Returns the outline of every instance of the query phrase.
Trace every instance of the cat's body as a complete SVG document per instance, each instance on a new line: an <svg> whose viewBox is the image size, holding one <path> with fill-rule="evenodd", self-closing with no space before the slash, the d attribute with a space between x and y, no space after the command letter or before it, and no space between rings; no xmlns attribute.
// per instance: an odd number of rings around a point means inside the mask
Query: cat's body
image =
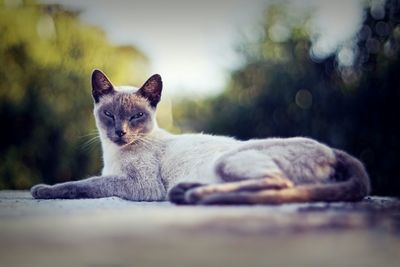
<svg viewBox="0 0 400 267"><path fill-rule="evenodd" d="M285 139L275 138L241 141L228 137L199 134L173 135L159 128L155 120L155 110L161 95L162 82L158 75L153 76L139 89L114 87L102 72L96 71L92 75L93 95L95 102L94 113L102 145L104 166L101 176L89 178L84 180L59 184L53 186L37 185L30 190L35 198L91 198L115 196L138 201L157 201L169 199L175 203L210 204L282 203L312 201L353 201L362 199L369 191L369 179L361 163L344 152L336 150L310 139L298 137Z"/></svg>

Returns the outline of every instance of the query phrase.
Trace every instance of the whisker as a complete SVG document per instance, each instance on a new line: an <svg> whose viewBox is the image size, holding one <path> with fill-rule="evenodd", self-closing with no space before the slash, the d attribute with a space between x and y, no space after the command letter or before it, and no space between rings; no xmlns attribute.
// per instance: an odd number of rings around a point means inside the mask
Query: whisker
<svg viewBox="0 0 400 267"><path fill-rule="evenodd" d="M93 130L95 131L92 131L86 134L79 136L79 138L83 138L93 136L98 136L99 134L97 130Z"/></svg>
<svg viewBox="0 0 400 267"><path fill-rule="evenodd" d="M96 137L93 138L85 142L82 146L84 148L89 146L97 142L98 141L100 140Z"/></svg>
<svg viewBox="0 0 400 267"><path fill-rule="evenodd" d="M94 144L100 143L100 139L99 135L97 135L93 137L86 141L82 144L81 149L85 151L92 149L95 147Z"/></svg>

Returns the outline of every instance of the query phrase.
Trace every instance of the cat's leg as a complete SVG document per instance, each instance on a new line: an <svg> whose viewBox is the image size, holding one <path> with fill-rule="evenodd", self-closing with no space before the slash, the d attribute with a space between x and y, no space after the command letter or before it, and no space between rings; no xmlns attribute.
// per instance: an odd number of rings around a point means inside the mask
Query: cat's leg
<svg viewBox="0 0 400 267"><path fill-rule="evenodd" d="M281 190L281 189L293 187L293 183L288 179L277 176L272 176L267 178L243 180L244 181L222 183L218 184L211 184L181 183L178 184L170 190L168 196L170 201L176 204L201 204L202 200L208 196L217 195L224 193L251 192L256 192L262 190Z"/></svg>
<svg viewBox="0 0 400 267"><path fill-rule="evenodd" d="M169 193L169 200L177 204L193 204L199 201L206 196L219 193L250 191L252 192L265 189L276 190L292 187L294 185L279 168L269 156L254 149L231 153L223 156L217 161L217 165L216 171L225 183L213 184L206 185L195 183L181 183L172 188Z"/></svg>
<svg viewBox="0 0 400 267"><path fill-rule="evenodd" d="M185 204L189 204L185 197L186 192L187 192L192 189L200 187L204 187L207 186L206 184L190 182L181 182L176 185L169 190L168 195L168 200L172 202L173 203L182 205Z"/></svg>
<svg viewBox="0 0 400 267"><path fill-rule="evenodd" d="M263 189L251 191L246 190L226 191L221 191L210 194L204 194L200 197L194 198L196 204L210 205L215 204L275 204L322 201L326 202L343 201L360 201L369 193L370 189L368 174L360 161L346 153L339 150L333 150L336 159L334 175L330 177L329 181L321 182L321 177L316 177L314 183L299 183L293 186L279 189L280 190ZM191 196L197 189L189 190L185 195L188 200L194 200ZM314 172L315 177L323 173L318 168L327 169L321 164ZM298 167L308 169L304 175L309 174L311 165L305 167L304 162ZM296 170L295 173L302 173Z"/></svg>
<svg viewBox="0 0 400 267"><path fill-rule="evenodd" d="M258 191L265 190L273 192L289 189L295 186L303 184L326 182L328 178L332 175L335 162L335 158L331 149L313 140L302 138L293 138L289 139L269 139L250 142L238 148L224 154L216 163L216 172L225 183L213 185L197 186L194 188L186 187L187 191L181 190L180 203L184 202L189 203L199 203L205 198L214 195L240 192L252 194ZM172 202L175 199L170 198Z"/></svg>
<svg viewBox="0 0 400 267"><path fill-rule="evenodd" d="M87 179L56 184L51 186L42 184L37 185L31 188L31 193L34 198L41 199L66 199L89 198L98 198L114 196L129 200L142 201L154 201L165 200L166 196L166 191L162 183L155 182L151 183L147 182L141 182L130 177L116 176L95 176Z"/></svg>
<svg viewBox="0 0 400 267"><path fill-rule="evenodd" d="M216 171L223 181L239 181L245 179L253 179L262 178L266 176L278 176L287 178L296 184L304 184L316 182L323 182L333 175L336 162L336 157L334 151L330 148L314 140L306 138L291 138L283 139L274 138L262 140L251 141L233 150L227 152L218 159L216 163Z"/></svg>
<svg viewBox="0 0 400 267"><path fill-rule="evenodd" d="M246 191L234 192L219 192L212 194L205 195L201 198L198 198L195 204L202 205L216 205L247 204L278 204L298 202L304 202L315 201L312 196L314 196L316 191L316 187L320 187L317 185L312 185L308 186L298 186L290 188L285 188L281 190L276 190L264 189L256 191L250 192ZM320 196L318 200L322 197L325 201L329 201L329 195Z"/></svg>

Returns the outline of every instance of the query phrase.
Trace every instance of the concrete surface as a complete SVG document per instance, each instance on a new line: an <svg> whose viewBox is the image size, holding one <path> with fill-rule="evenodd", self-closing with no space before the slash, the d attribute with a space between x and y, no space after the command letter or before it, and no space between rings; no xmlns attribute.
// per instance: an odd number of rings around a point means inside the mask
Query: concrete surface
<svg viewBox="0 0 400 267"><path fill-rule="evenodd" d="M294 204L277 206L223 206L217 207L175 206L166 202L130 202L115 198L72 200L33 200L28 191L0 191L0 266L85 266L92 267L113 266L117 267L132 266L319 266L380 266L385 267L400 266L400 201L394 198L370 197L359 203L333 203Z"/></svg>

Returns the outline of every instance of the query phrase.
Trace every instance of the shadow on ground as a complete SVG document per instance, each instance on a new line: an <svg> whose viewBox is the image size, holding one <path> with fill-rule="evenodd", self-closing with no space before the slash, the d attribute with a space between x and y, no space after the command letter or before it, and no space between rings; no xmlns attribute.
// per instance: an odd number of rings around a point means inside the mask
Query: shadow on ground
<svg viewBox="0 0 400 267"><path fill-rule="evenodd" d="M0 266L164 266L251 266L399 266L400 258L400 201L394 198L370 197L359 203L331 203L295 204L275 206L239 206L217 207L175 206L166 202L130 202L115 198L72 200L34 200L27 191L0 191Z"/></svg>

